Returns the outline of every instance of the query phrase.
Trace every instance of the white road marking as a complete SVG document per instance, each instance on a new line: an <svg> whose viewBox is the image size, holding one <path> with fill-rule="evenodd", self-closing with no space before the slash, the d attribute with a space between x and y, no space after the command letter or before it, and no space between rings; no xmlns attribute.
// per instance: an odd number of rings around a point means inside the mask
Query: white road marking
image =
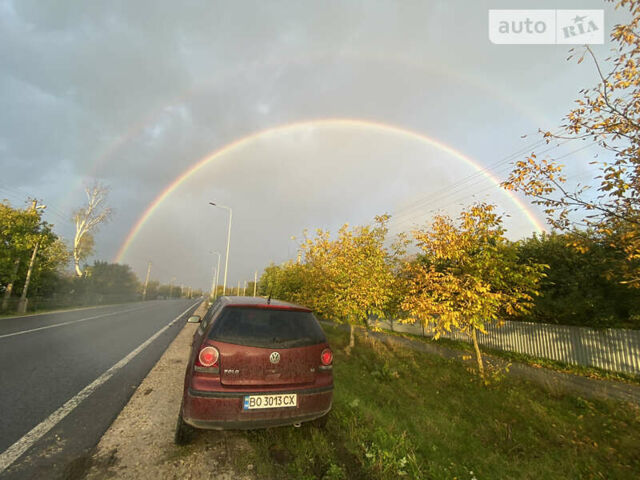
<svg viewBox="0 0 640 480"><path fill-rule="evenodd" d="M146 305L141 307L98 315L81 319L69 321L37 328L0 335L0 339L15 336L34 332L63 326L87 321L95 319L100 318L116 315L123 313L140 310L148 307Z"/></svg>
<svg viewBox="0 0 640 480"><path fill-rule="evenodd" d="M105 372L90 384L85 387L77 394L54 412L46 419L35 427L12 445L0 455L0 475L26 451L77 407L82 401L88 397L99 387L111 378L115 373L126 365L143 350L182 317L186 313L201 301L200 299L188 308L164 327L157 332Z"/></svg>
<svg viewBox="0 0 640 480"><path fill-rule="evenodd" d="M28 313L24 315L16 316L8 316L0 318L0 322L7 320L11 320L15 319L36 317L46 315L57 315L70 312L87 310L100 309L121 305L122 304L104 304L106 305L101 305L86 307L72 307L64 309L56 310L46 311L35 313Z"/></svg>

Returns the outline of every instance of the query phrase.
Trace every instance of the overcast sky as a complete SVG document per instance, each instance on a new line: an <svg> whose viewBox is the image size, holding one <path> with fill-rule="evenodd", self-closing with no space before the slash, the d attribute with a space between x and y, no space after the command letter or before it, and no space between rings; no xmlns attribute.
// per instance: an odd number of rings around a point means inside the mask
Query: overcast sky
<svg viewBox="0 0 640 480"><path fill-rule="evenodd" d="M97 236L95 258L113 260L124 239L150 203L181 174L207 155L251 134L255 136L210 162L167 197L141 229L123 258L143 279L147 261L153 261L152 278L203 287L210 285L215 250L225 253L228 212L207 205L212 200L234 208L228 283L253 279L253 272L296 255L296 243L290 237L318 227L336 230L342 223L363 224L384 211L395 216L392 231L409 230L415 223L426 223L435 211L453 213L476 199L495 202L508 217L506 222L512 239L532 234L534 226L508 197L469 164L438 147L396 129L410 130L456 150L505 179L510 155L535 147L537 129L556 129L581 88L596 84L593 64L566 61L568 45L492 45L487 37L488 8L604 8L606 28L625 19L601 1L349 1L234 2L192 1L85 1L0 0L0 196L20 207L28 195L47 203L47 216L62 237L72 238L71 211L83 203L83 185L97 179L112 187L109 200L116 213ZM594 153L586 148L566 158L574 181L589 177L585 164ZM594 47L600 58L606 57L610 44ZM336 121L313 124L319 119L357 119L361 123ZM576 151L581 145L564 145L553 153ZM387 124L396 130L371 125Z"/></svg>

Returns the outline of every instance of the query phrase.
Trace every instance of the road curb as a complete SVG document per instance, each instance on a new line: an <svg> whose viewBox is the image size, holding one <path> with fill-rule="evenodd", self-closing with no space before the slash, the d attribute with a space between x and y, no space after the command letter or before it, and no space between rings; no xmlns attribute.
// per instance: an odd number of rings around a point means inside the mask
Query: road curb
<svg viewBox="0 0 640 480"><path fill-rule="evenodd" d="M193 334L199 325L187 323L136 390L130 400L100 440L93 455L86 479L91 480L116 478L121 479L170 479L209 478L214 474L217 479L249 479L253 477L237 474L227 454L228 450L239 452L244 448L251 448L237 434L226 432L203 432L189 446L179 447L173 443L174 430L182 395L184 376ZM207 309L204 301L193 314L202 316ZM233 443L233 448L229 449L229 442Z"/></svg>

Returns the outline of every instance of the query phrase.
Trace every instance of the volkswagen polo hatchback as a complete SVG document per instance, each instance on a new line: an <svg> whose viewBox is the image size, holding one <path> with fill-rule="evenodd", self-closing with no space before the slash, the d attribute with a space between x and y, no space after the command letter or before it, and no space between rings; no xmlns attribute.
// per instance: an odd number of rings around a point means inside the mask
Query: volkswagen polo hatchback
<svg viewBox="0 0 640 480"><path fill-rule="evenodd" d="M249 429L298 424L323 417L331 410L333 394L333 380L332 371L333 355L324 333L311 310L305 307L283 302L251 297L221 297L209 309L195 332L185 378L182 402L176 432L176 443L183 443L187 438L191 427L203 429Z"/></svg>

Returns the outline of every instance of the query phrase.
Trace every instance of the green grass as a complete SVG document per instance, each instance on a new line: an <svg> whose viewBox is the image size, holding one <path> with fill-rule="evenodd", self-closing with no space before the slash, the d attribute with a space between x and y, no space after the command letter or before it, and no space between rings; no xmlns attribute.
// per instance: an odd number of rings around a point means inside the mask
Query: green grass
<svg viewBox="0 0 640 480"><path fill-rule="evenodd" d="M343 353L348 333L333 327L325 327L335 352L335 382L334 405L325 428L306 424L299 428L277 428L247 433L254 452L236 460L241 469L251 464L260 478L323 479L386 479L409 478L442 479L480 479L637 478L640 474L640 408L630 404L594 401L547 391L523 380L507 378L488 387L483 386L475 374L460 362L359 338L350 358Z"/></svg>
<svg viewBox="0 0 640 480"><path fill-rule="evenodd" d="M618 381L631 384L640 385L640 376L607 370L596 367L590 367L572 364L510 351L489 348L480 346L483 356L486 354L504 359L511 362L516 362L530 365L536 367L541 367L550 369L561 372L593 378ZM425 337L402 332L396 332L389 330L381 329L386 333L407 338L437 345L441 345L452 349L461 350L474 354L473 347L470 343L463 341L444 338L439 338L437 341L430 337Z"/></svg>

